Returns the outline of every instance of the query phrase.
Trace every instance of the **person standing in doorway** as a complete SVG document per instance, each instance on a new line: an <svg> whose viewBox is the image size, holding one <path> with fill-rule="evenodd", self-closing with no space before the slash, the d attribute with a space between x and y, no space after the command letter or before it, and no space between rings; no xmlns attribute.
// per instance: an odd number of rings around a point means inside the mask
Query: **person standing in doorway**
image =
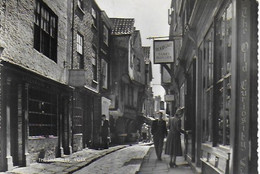
<svg viewBox="0 0 260 174"><path fill-rule="evenodd" d="M147 141L147 136L148 130L147 125L145 122L142 126L141 130L142 134L142 141L145 142Z"/></svg>
<svg viewBox="0 0 260 174"><path fill-rule="evenodd" d="M163 149L164 139L167 135L166 121L162 118L163 116L162 112L159 112L159 118L153 121L152 123L151 132L153 135L153 139L156 153L157 157L158 160L162 160L161 157L162 151Z"/></svg>
<svg viewBox="0 0 260 174"><path fill-rule="evenodd" d="M108 141L109 133L109 122L110 121L106 120L106 116L104 115L101 116L102 121L101 119L100 134L101 144L102 148L107 149L109 148L109 139Z"/></svg>
<svg viewBox="0 0 260 174"><path fill-rule="evenodd" d="M169 119L169 133L167 137L166 145L165 150L165 154L170 155L170 167L177 167L176 162L176 156L182 156L181 139L180 134L185 132L182 130L181 129L181 119L180 119L184 111L184 107L180 107L182 108L178 108L174 116Z"/></svg>

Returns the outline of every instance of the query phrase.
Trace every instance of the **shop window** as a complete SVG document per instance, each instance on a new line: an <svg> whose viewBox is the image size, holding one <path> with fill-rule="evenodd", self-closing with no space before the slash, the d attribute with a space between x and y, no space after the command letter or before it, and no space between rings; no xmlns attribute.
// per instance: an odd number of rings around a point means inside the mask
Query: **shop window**
<svg viewBox="0 0 260 174"><path fill-rule="evenodd" d="M213 81L214 61L214 30L212 25L205 38L202 46L200 47L201 53L203 57L203 63L204 65L203 70L204 74L203 79L203 85L205 93L204 94L205 109L203 121L203 133L204 131L203 140L206 141L212 141L213 135L212 137L213 132L212 129L213 129L212 125L213 111Z"/></svg>
<svg viewBox="0 0 260 174"><path fill-rule="evenodd" d="M229 6L222 11L217 17L213 26L209 30L199 50L200 55L199 56L203 57L203 79L204 99L204 103L203 130L203 142L212 142L214 146L217 145L229 145L230 141L230 119L231 81L231 50L232 44L231 40L232 30L232 7L230 3Z"/></svg>
<svg viewBox="0 0 260 174"><path fill-rule="evenodd" d="M120 95L121 97L121 101L124 101L125 97L124 94L125 96L125 85L122 81L121 86L121 88L120 93L121 91Z"/></svg>
<svg viewBox="0 0 260 174"><path fill-rule="evenodd" d="M84 63L83 48L83 36L81 34L77 33L77 51L78 55L77 53L78 59L79 69L84 69Z"/></svg>
<svg viewBox="0 0 260 174"><path fill-rule="evenodd" d="M133 108L133 101L134 103L133 99L134 101L134 96L133 87L129 86L128 89L128 93L129 91L128 97L129 101L128 102L129 106L132 106Z"/></svg>
<svg viewBox="0 0 260 174"><path fill-rule="evenodd" d="M44 91L40 91L32 88L30 89L29 90L29 120L29 136L37 136L46 137L57 136L57 96L47 92Z"/></svg>
<svg viewBox="0 0 260 174"><path fill-rule="evenodd" d="M137 71L140 72L141 72L141 63L139 58L135 59L137 60Z"/></svg>
<svg viewBox="0 0 260 174"><path fill-rule="evenodd" d="M74 112L73 121L73 133L75 134L79 134L83 132L83 109L80 107L74 107L74 111L72 112Z"/></svg>
<svg viewBox="0 0 260 174"><path fill-rule="evenodd" d="M217 17L216 22L215 46L216 50L216 55L215 59L216 65L214 70L216 71L215 76L216 74L215 83L216 83L215 94L217 107L214 117L216 117L217 125L217 137L214 143L225 145L229 145L230 139L230 110L231 88L231 70L230 72L231 64L231 52L232 44L231 40L232 34L232 8L231 3L224 11L224 12Z"/></svg>
<svg viewBox="0 0 260 174"><path fill-rule="evenodd" d="M73 134L81 134L83 131L83 110L82 106L83 100L82 102L81 94L77 92L75 94L75 98L73 112Z"/></svg>
<svg viewBox="0 0 260 174"><path fill-rule="evenodd" d="M107 89L108 85L108 64L103 58L101 61L101 68L102 82L102 87L105 89Z"/></svg>
<svg viewBox="0 0 260 174"><path fill-rule="evenodd" d="M50 8L44 3L40 0L36 0L35 9L34 33L34 48L48 57L54 61L57 62L57 38L58 18Z"/></svg>
<svg viewBox="0 0 260 174"><path fill-rule="evenodd" d="M185 107L185 102L186 88L187 84L186 86L186 82L184 82L181 86L180 90L180 94L179 99L180 107ZM181 117L182 122L181 123L181 128L184 129L184 125L185 121L184 122L184 117Z"/></svg>
<svg viewBox="0 0 260 174"><path fill-rule="evenodd" d="M129 94L128 93L129 89L127 84L125 84L124 87L125 87L124 90L124 96L122 97L124 97L123 101L125 101L125 105L128 105L129 103Z"/></svg>

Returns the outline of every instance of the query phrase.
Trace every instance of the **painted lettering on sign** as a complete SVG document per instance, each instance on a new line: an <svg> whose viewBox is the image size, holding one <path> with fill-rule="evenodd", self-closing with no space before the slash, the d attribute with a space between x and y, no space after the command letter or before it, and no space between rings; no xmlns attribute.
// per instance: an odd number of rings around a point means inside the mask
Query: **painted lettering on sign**
<svg viewBox="0 0 260 174"><path fill-rule="evenodd" d="M170 63L174 62L174 42L169 40L160 40L158 41L154 41L154 62L155 64L166 63Z"/></svg>
<svg viewBox="0 0 260 174"><path fill-rule="evenodd" d="M250 29L250 21L248 1L241 1L240 22L240 50L239 59L240 65L239 69L240 69L239 75L240 79L240 100L238 110L239 108L239 164L239 173L241 174L248 173L248 164L249 144L249 137L248 133L249 127L249 98L249 94L250 84L248 80L249 79L249 75L250 43L250 37L249 33Z"/></svg>

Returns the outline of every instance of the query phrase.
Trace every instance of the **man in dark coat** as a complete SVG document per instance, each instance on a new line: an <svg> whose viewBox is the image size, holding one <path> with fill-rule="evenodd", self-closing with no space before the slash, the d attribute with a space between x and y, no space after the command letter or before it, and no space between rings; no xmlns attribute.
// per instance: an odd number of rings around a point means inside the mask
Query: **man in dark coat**
<svg viewBox="0 0 260 174"><path fill-rule="evenodd" d="M101 118L102 119L101 122L100 132L101 144L104 149L108 149L109 145L108 136L109 138L109 122L110 121L106 120L106 116L104 115L102 115Z"/></svg>
<svg viewBox="0 0 260 174"><path fill-rule="evenodd" d="M163 149L164 139L167 135L166 121L162 119L162 114L160 111L159 116L160 117L152 122L152 126L151 131L153 135L154 144L156 152L157 158L158 160L162 160L161 157L162 151Z"/></svg>

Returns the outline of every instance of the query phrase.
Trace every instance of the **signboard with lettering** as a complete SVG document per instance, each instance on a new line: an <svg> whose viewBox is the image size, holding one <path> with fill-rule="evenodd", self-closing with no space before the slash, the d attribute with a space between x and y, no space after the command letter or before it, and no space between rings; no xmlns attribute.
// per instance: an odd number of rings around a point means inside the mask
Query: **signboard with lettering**
<svg viewBox="0 0 260 174"><path fill-rule="evenodd" d="M175 62L174 61L174 41L166 40L155 40L154 43L154 64L171 63Z"/></svg>
<svg viewBox="0 0 260 174"><path fill-rule="evenodd" d="M167 102L174 101L174 95L165 95L164 100Z"/></svg>
<svg viewBox="0 0 260 174"><path fill-rule="evenodd" d="M248 158L250 146L249 141L249 134L250 100L250 91L249 93L250 87L250 60L251 56L250 49L250 33L251 29L250 18L250 1L245 1L241 0L239 4L240 9L238 15L238 24L239 28L238 33L238 41L239 39L238 48L239 49L238 56L238 60L239 64L238 69L239 69L238 76L238 90L239 94L238 107L238 112L236 116L239 120L239 125L238 132L239 134L238 139L239 145L238 143L239 164L237 173L242 174L249 172L249 158Z"/></svg>

